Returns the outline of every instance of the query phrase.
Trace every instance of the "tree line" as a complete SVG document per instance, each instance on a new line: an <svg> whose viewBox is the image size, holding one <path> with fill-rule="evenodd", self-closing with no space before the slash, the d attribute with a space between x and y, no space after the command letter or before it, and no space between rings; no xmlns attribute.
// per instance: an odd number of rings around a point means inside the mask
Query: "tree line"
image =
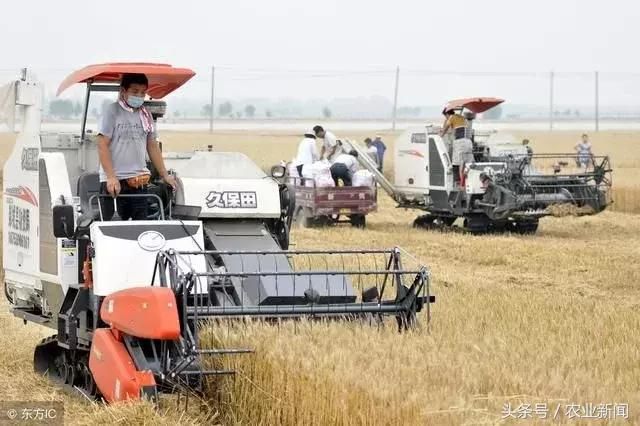
<svg viewBox="0 0 640 426"><path fill-rule="evenodd" d="M69 99L55 99L49 102L49 115L61 119L69 119L81 116L83 111L83 105L78 101L73 101ZM234 110L234 106L231 102L227 101L217 106L217 115L220 117L240 118L244 117L249 118L254 118L258 109L253 104L248 104L238 110ZM211 113L211 104L205 104L201 110L200 115L204 117L209 117ZM324 118L331 118L332 112L328 107L324 107L321 112ZM88 114L94 117L98 117L100 113L97 108L92 108ZM268 119L276 115L269 109L265 109L264 114ZM171 114L175 117L179 117L183 115L180 111L176 110ZM113 101L105 99L101 109Z"/></svg>

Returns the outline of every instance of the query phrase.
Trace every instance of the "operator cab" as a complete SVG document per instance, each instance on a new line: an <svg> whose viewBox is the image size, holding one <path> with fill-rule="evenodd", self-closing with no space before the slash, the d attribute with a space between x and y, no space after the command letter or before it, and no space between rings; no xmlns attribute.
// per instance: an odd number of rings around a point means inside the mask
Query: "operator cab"
<svg viewBox="0 0 640 426"><path fill-rule="evenodd" d="M154 123L166 114L166 102L161 99L180 87L196 74L191 69L177 68L164 64L128 63L112 63L87 66L69 75L60 85L57 95L76 83L86 83L86 89L80 134L56 133L43 133L41 137L42 152L59 152L64 155L70 184L74 196L78 197L82 214L89 216L94 220L100 220L100 212L98 202L114 202L103 196L99 199L100 185L98 172L99 164L96 135L88 126L89 110L95 115L101 115L96 112L102 109L106 102L114 102L116 97L92 96L96 94L116 95L120 89L119 84L124 73L144 73L149 79L148 98L144 103L145 108L151 113ZM149 219L158 219L163 216L161 209L166 214L171 204L171 188L162 179L147 157L147 166L151 173L149 185ZM163 145L159 142L161 150Z"/></svg>
<svg viewBox="0 0 640 426"><path fill-rule="evenodd" d="M477 115L487 111L504 102L504 99L488 97L485 98L480 97L476 98L465 98L452 100L448 102L444 109L447 110L452 110L456 113L464 117L467 123L467 126L465 134L466 138L471 140L473 148L473 153L475 161L482 161L484 153L484 148L477 137L475 129L473 129L473 122ZM450 150L449 154L451 155L452 140L448 140L447 143Z"/></svg>

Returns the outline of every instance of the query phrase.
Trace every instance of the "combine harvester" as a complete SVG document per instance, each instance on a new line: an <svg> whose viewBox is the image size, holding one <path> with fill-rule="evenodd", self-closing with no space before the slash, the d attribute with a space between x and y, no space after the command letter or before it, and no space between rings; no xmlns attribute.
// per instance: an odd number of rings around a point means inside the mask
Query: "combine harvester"
<svg viewBox="0 0 640 426"><path fill-rule="evenodd" d="M273 320L306 317L325 319L383 321L386 316L396 319L399 330L416 325L416 313L426 306L428 322L430 315L429 270L425 267L406 268L409 261L398 247L387 250L287 250L294 199L278 179L284 176L284 167L275 166L270 177L243 154L207 151L165 154L167 165L172 167L179 184L175 194L156 174L152 176L148 197L153 201L149 217L143 221L101 220L99 203L119 201L99 195L98 162L95 134L87 129L87 114L91 93L116 93L123 73L145 73L150 81L147 105L155 120L164 114L165 103L160 100L196 75L192 70L157 64L121 63L89 66L73 73L62 82L57 94L77 83L86 85L86 99L80 135L41 132L42 87L24 70L21 78L0 89L0 105L21 106L22 127L12 152L4 166L3 257L5 294L16 317L50 328L56 333L36 346L34 357L35 370L92 397L102 396L108 402L159 396L159 392L178 393L202 392L208 377L234 373L216 368L211 358L251 350L203 347L200 337L204 326L214 327L220 320L252 317Z"/></svg>
<svg viewBox="0 0 640 426"><path fill-rule="evenodd" d="M471 134L475 161L465 167L465 184L462 188L454 178L450 142L440 136L440 127L429 125L409 129L397 140L394 148L395 160L394 183L390 182L376 167L358 143L350 143L359 154L358 158L362 166L369 170L383 189L398 203L398 207L418 209L427 212L414 221L414 226L431 229L451 227L458 218L462 218L464 229L474 233L493 231L509 231L521 233L536 233L540 217L566 212L582 215L600 213L610 204L611 172L608 156L592 156L586 165L576 166L578 158L576 154L532 154L512 137L495 132ZM446 108L471 117L499 105L504 100L495 98L472 98L450 101Z"/></svg>

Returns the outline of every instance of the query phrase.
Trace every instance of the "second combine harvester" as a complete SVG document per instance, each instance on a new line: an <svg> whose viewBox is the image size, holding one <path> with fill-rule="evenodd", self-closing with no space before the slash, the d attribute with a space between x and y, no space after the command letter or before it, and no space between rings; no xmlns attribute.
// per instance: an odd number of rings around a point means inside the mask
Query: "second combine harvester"
<svg viewBox="0 0 640 426"><path fill-rule="evenodd" d="M465 166L466 179L463 187L456 181L451 156L451 142L440 134L440 127L430 125L409 129L400 136L394 147L395 170L392 183L381 173L357 143L351 144L359 153L358 159L363 166L372 172L377 182L398 203L398 207L417 209L427 212L414 221L414 226L426 228L440 228L452 226L458 218L462 219L464 228L470 232L505 231L532 233L536 232L540 218L562 211L584 215L600 213L610 204L611 172L608 156L591 156L585 161L574 154L533 154L509 136L494 132L488 133L471 132L474 161ZM471 98L450 101L446 108L465 115L485 112L504 101L497 98Z"/></svg>

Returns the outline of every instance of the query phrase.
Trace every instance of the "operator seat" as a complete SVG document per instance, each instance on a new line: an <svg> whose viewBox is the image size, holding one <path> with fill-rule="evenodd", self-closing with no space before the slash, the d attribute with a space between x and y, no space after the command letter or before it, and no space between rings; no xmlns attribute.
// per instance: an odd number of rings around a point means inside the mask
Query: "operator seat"
<svg viewBox="0 0 640 426"><path fill-rule="evenodd" d="M95 220L100 218L100 214L99 210L97 197L90 202L91 197L94 195L98 195L100 191L100 187L99 174L96 172L85 172L79 176L77 184L77 193L80 199L82 213L91 217Z"/></svg>
<svg viewBox="0 0 640 426"><path fill-rule="evenodd" d="M97 197L90 201L92 196L99 194L101 185L98 172L87 172L80 175L77 182L77 193L80 199L82 214L90 217L94 220L100 220L100 211ZM163 206L167 206L170 201L170 193L169 186L160 180L149 185L148 190L149 194L154 194L159 196L162 201ZM149 205L150 217L159 219L159 215L160 206L156 199L149 198ZM101 203L113 201L105 199L100 199Z"/></svg>

